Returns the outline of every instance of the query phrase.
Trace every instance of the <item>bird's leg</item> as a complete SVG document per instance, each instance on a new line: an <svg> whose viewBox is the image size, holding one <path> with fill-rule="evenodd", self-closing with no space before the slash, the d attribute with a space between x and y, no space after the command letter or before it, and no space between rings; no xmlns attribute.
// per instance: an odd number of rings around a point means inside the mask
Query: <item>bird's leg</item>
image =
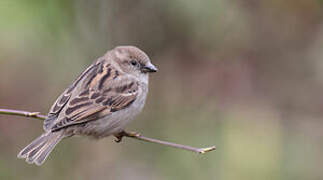
<svg viewBox="0 0 323 180"><path fill-rule="evenodd" d="M113 135L117 138L115 141L115 142L119 143L123 140L122 139L124 136L129 137L136 137L140 136L140 133L134 132L127 132L123 130L123 131L120 132Z"/></svg>
<svg viewBox="0 0 323 180"><path fill-rule="evenodd" d="M126 135L125 132L126 131L122 131L113 135L117 138L114 140L116 143L120 143L121 142L123 137Z"/></svg>

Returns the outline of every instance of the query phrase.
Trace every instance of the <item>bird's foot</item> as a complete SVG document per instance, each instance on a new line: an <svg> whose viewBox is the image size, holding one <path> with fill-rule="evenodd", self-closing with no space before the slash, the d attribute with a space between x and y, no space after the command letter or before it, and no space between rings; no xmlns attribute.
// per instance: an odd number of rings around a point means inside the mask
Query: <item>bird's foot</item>
<svg viewBox="0 0 323 180"><path fill-rule="evenodd" d="M114 140L116 143L120 143L125 135L126 135L125 132L126 131L122 131L116 134L113 135L117 138Z"/></svg>
<svg viewBox="0 0 323 180"><path fill-rule="evenodd" d="M129 137L136 137L140 136L140 133L135 132L131 131L131 132L122 131L116 134L113 135L116 137L115 142L120 143L122 140L124 136Z"/></svg>

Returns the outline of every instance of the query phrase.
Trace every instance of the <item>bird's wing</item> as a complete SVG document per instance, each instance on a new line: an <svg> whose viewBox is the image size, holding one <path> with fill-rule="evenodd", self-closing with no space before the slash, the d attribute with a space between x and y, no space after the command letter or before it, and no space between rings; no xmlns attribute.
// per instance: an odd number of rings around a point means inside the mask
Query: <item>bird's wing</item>
<svg viewBox="0 0 323 180"><path fill-rule="evenodd" d="M102 62L95 65L92 69L90 65L90 67L74 82L82 84L74 86L74 90L68 90L71 88L73 89L73 85L63 93L53 106L53 107L50 113L58 113L57 118L53 119L51 125L46 127L52 131L56 131L65 127L90 121L109 115L116 111L126 108L134 102L138 94L138 82L133 78L121 73L110 64ZM77 89L81 89L83 91L76 91ZM75 94L75 95L68 94L70 93ZM61 108L55 108L56 106Z"/></svg>
<svg viewBox="0 0 323 180"><path fill-rule="evenodd" d="M52 106L48 114L48 116L46 120L45 118L44 125L44 130L49 130L52 125L54 122L58 117L60 113L70 99L72 95L73 91L74 91L78 84L80 84L81 80L85 79L90 74L96 73L98 70L98 64L96 63L91 64L86 70L82 72L72 84L58 97L56 101Z"/></svg>

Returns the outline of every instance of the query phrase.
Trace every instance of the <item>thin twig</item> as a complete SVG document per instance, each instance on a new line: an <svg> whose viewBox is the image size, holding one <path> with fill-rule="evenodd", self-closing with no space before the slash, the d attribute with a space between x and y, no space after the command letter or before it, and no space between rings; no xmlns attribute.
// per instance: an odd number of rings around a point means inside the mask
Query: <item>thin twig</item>
<svg viewBox="0 0 323 180"><path fill-rule="evenodd" d="M189 151L196 152L201 154L215 150L216 148L217 147L213 146L205 148L197 148L185 145L178 144L170 142L164 141L146 137L141 135L140 133L132 132L128 132L124 131L121 136L118 142L120 142L123 136L139 140L147 142L159 144L175 148L182 149ZM39 114L41 113L39 112L31 112L18 110L4 109L0 109L0 114L13 115L27 117L29 117L37 119L42 120L46 119L47 116Z"/></svg>
<svg viewBox="0 0 323 180"><path fill-rule="evenodd" d="M0 109L0 114L13 115L27 117L35 118L38 119L43 120L47 118L45 115L41 115L40 112L30 112L17 110L5 109Z"/></svg>
<svg viewBox="0 0 323 180"><path fill-rule="evenodd" d="M132 132L123 132L126 134L123 136L133 138L139 140L148 142L152 143L156 143L159 144L164 145L175 148L182 149L186 150L203 154L204 153L215 150L216 148L216 146L213 146L205 148L197 148L185 145L173 143L172 142L164 141L147 137L140 135L140 133Z"/></svg>

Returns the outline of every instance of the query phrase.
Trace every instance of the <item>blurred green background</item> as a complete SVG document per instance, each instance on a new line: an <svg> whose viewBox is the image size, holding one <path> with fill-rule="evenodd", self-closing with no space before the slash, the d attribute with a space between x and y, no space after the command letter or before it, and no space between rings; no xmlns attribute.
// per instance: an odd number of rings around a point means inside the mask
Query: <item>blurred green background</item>
<svg viewBox="0 0 323 180"><path fill-rule="evenodd" d="M267 179L314 180L323 179L322 163L323 159L323 19L323 0L166 0L162 1L152 0L98 0L94 1L82 0L0 0L0 107L33 111L39 111L45 114L60 93L90 64L108 50L118 45L136 45L142 49L150 56L153 63L159 68L159 72L151 76L150 92L144 112L129 126L127 130L136 130L146 136L201 147L216 144L218 150L204 155L199 155L158 145L145 143L126 138L121 144L113 143L113 137L91 142L88 138L72 138L62 141L55 149L42 167L36 167L16 158L16 153L42 133L42 123L36 120L17 117L0 115L0 179L117 179L148 180L181 179L194 180L199 179L236 180Z"/></svg>

